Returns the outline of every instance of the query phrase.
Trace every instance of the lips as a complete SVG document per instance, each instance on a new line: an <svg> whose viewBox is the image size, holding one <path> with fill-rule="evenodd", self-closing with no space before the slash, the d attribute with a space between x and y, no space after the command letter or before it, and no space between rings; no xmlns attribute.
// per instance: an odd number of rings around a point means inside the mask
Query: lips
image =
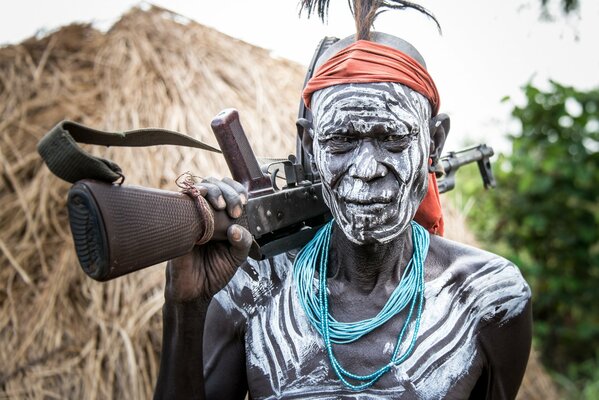
<svg viewBox="0 0 599 400"><path fill-rule="evenodd" d="M367 215L380 215L384 213L388 213L389 207L393 202L394 197L386 195L377 195L360 198L343 198L344 207L350 214L366 216Z"/></svg>
<svg viewBox="0 0 599 400"><path fill-rule="evenodd" d="M347 177L341 181L335 191L338 199L343 202L348 204L360 206L379 204L384 204L386 205L395 201L400 192L399 181L392 179L389 175L383 179L377 179L370 182L357 179L351 179Z"/></svg>
<svg viewBox="0 0 599 400"><path fill-rule="evenodd" d="M370 215L372 216L384 214L387 209L388 211L389 203L374 203L366 204L350 203L346 203L345 209L352 215L357 216L361 216L365 217Z"/></svg>
<svg viewBox="0 0 599 400"><path fill-rule="evenodd" d="M347 203L351 203L359 205L385 204L391 203L393 201L393 197L389 195L377 195L379 196L356 197L357 198L347 197L341 199Z"/></svg>
<svg viewBox="0 0 599 400"><path fill-rule="evenodd" d="M346 199L345 204L345 209L352 214L357 215L374 215L383 213L389 206L391 199L384 197L376 197L368 199L356 199L356 201L348 199Z"/></svg>

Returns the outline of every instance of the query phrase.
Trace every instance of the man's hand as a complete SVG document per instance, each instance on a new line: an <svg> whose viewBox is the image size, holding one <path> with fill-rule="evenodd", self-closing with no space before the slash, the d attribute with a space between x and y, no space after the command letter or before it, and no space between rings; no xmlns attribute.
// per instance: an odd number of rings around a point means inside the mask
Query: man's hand
<svg viewBox="0 0 599 400"><path fill-rule="evenodd" d="M228 283L235 273L237 269L247 258L252 242L252 237L249 231L239 225L233 224L227 228L227 241L211 241L201 246L196 246L190 253L170 261L167 265L166 276L165 298L167 302L180 303L198 299L209 300ZM215 210L226 210L231 218L241 217L243 205L247 203L247 194L243 186L229 178L225 178L221 181L214 178L207 178L197 185L198 190Z"/></svg>

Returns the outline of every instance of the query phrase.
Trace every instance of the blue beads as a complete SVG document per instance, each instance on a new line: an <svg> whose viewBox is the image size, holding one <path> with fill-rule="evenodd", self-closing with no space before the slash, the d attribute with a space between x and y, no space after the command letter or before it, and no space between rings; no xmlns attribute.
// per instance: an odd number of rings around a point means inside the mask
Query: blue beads
<svg viewBox="0 0 599 400"><path fill-rule="evenodd" d="M299 300L311 324L322 336L332 368L343 384L356 391L368 388L393 367L399 365L407 359L414 350L420 325L424 298L424 264L428 251L430 240L429 234L423 227L412 221L411 225L414 250L412 257L404 270L399 284L395 289L382 309L375 317L353 322L338 322L329 313L327 294L327 268L331 233L334 219L317 232L313 239L299 252L294 264L294 279L296 283ZM389 363L367 375L353 374L342 367L334 355L332 344L348 344L357 340L385 323L404 309L408 310L403 326L399 333L395 348ZM400 356L399 351L408 327L413 318L415 309L416 313L413 333L408 348ZM315 277L316 263L319 267L318 294L315 293L316 286ZM351 383L348 379L361 382L357 384Z"/></svg>

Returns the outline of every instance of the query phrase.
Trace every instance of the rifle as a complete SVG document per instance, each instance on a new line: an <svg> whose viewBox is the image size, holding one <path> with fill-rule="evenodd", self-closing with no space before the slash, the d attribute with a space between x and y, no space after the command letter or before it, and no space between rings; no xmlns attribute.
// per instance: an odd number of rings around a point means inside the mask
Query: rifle
<svg viewBox="0 0 599 400"><path fill-rule="evenodd" d="M227 227L234 223L241 224L255 237L250 256L258 261L308 243L318 228L332 218L323 200L320 180L312 181L304 179L303 168L296 161L294 156L274 162L284 166L286 185L280 190L274 181L278 175L278 169L269 175L260 167L242 128L237 110L229 109L217 114L211 125L233 178L244 185L248 192L248 201L240 218L232 220L225 211L212 210L207 216L200 213L193 198L183 193L113 183L95 179L65 178L60 168L50 161L58 146L41 145L61 126L60 136L68 135L64 126L76 132L92 130L74 123L61 123L40 142L40 153L52 171L65 180L76 181L68 193L67 206L71 230L79 263L87 275L99 281L105 281L183 255L191 250L200 237L204 237L208 218L213 220L213 235L204 239L225 240Z"/></svg>
<svg viewBox="0 0 599 400"><path fill-rule="evenodd" d="M474 162L477 162L478 167L485 189L497 187L491 167L490 159L494 154L493 148L485 144L481 144L473 147L455 152L455 150L440 158L436 172L437 178L441 178L438 182L439 193L443 193L452 190L455 186L455 175L458 169L464 165Z"/></svg>
<svg viewBox="0 0 599 400"><path fill-rule="evenodd" d="M226 240L226 228L234 222L243 226L254 236L254 244L250 252L250 258L261 260L302 246L310 240L321 226L331 219L331 215L323 200L321 183L318 175L311 171L307 174L301 161L291 154L286 160L277 160L263 167L259 165L241 125L237 110L229 109L217 114L211 125L233 178L244 185L248 191L248 201L240 218L232 220L225 211L213 211L208 215L199 213L193 198L182 193L89 179L78 180L69 191L67 204L70 226L79 263L86 274L98 281L106 281L187 253L206 232L206 222L213 222L214 230L210 240ZM484 167L485 186L495 186L488 158L494 153L489 146L481 145L474 148L452 153L440 159L440 175L439 188L441 193L453 189L455 172L463 165L476 161ZM51 158L40 147L40 153L54 173L62 177L47 159ZM283 165L285 185L280 189L276 183ZM279 167L271 171L272 166Z"/></svg>

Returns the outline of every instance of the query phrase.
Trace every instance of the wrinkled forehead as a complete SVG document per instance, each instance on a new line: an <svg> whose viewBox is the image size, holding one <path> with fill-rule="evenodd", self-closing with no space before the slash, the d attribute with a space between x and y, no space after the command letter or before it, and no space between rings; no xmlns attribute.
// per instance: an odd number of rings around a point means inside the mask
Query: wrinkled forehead
<svg viewBox="0 0 599 400"><path fill-rule="evenodd" d="M316 131L322 131L323 126L340 125L346 124L349 120L360 121L364 124L386 124L392 129L427 125L431 113L429 101L421 94L399 83L384 82L377 83L342 84L328 87L314 93L312 100L312 110Z"/></svg>

